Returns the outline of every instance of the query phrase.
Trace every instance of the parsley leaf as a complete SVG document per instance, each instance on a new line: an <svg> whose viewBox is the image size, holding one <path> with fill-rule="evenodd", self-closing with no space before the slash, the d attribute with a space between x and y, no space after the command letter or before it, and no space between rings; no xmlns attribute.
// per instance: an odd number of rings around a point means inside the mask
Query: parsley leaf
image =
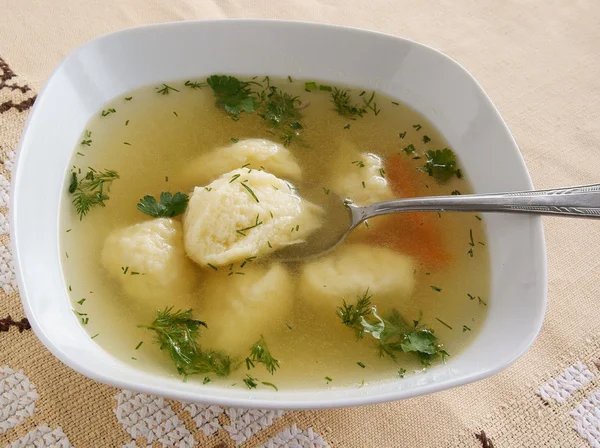
<svg viewBox="0 0 600 448"><path fill-rule="evenodd" d="M349 327L354 329L359 337L369 333L377 342L377 350L381 356L388 356L396 361L398 353L412 353L418 357L423 365L428 366L432 361L445 353L432 330L416 321L414 326L408 325L395 309L385 319L377 313L376 307L371 305L368 291L363 297L359 298L356 305L348 305L344 302L342 307L338 308L338 315L342 318L342 322Z"/></svg>
<svg viewBox="0 0 600 448"><path fill-rule="evenodd" d="M253 96L248 82L244 82L232 76L220 75L213 75L206 79L208 84L211 87L216 98L216 106L223 109L237 119L239 114L244 111L251 114L259 105Z"/></svg>
<svg viewBox="0 0 600 448"><path fill-rule="evenodd" d="M189 199L188 195L180 192L178 192L173 195L168 192L162 192L158 203L153 196L148 195L144 196L137 205L136 208L143 213L156 218L163 217L172 217L180 215L184 213L187 207Z"/></svg>
<svg viewBox="0 0 600 448"><path fill-rule="evenodd" d="M445 147L443 150L431 150L425 151L427 161L423 168L424 171L436 179L439 183L443 183L449 180L452 176L457 175L459 170L456 169L456 157L453 151Z"/></svg>
<svg viewBox="0 0 600 448"><path fill-rule="evenodd" d="M403 352L419 352L431 355L437 353L439 349L436 343L437 338L430 330L424 329L420 329L422 330L414 331L406 335L401 345Z"/></svg>

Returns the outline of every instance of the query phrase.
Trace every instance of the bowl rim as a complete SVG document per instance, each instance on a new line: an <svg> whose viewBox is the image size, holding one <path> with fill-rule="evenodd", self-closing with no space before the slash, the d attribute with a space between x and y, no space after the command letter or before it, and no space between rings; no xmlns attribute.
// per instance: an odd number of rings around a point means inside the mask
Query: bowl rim
<svg viewBox="0 0 600 448"><path fill-rule="evenodd" d="M539 317L532 327L529 339L523 343L520 349L505 363L482 371L447 380L442 383L435 382L408 389L399 389L393 392L382 392L354 397L338 397L327 402L299 401L248 398L244 399L211 395L206 401L220 406L271 409L314 409L339 408L389 402L428 394L453 388L487 378L504 370L516 362L531 346L537 338L542 327L546 311L548 291L548 267L547 250L542 219L538 216L531 218L530 224L540 250L540 256L534 259L540 265L535 268L540 270L540 283L543 287ZM100 372L90 370L76 359L66 354L55 345L39 323L28 299L27 290L22 272L23 261L17 246L20 237L14 217L16 193L18 189L18 179L22 163L22 149L25 144L25 137L30 131L31 123L36 120L40 102L37 100L32 107L22 132L17 149L17 156L13 167L10 194L9 219L10 223L10 247L13 257L14 269L20 297L26 315L36 336L51 353L64 364L78 373L99 382L122 389L188 401L193 393L162 386L162 390L153 385L139 384ZM67 54L55 67L38 93L38 99L45 99L45 93L67 60L97 42L108 38L128 35L143 30L151 30L233 22L243 22L258 25L295 25L334 29L370 35L376 35L401 41L433 52L457 66L474 84L479 92L486 100L517 149L516 156L526 176L529 190L534 188L532 180L521 151L505 121L483 88L468 70L451 57L432 47L414 40L388 33L352 26L297 20L288 20L264 18L221 18L215 19L167 22L136 26L103 34L80 45ZM292 392L302 394L302 389Z"/></svg>

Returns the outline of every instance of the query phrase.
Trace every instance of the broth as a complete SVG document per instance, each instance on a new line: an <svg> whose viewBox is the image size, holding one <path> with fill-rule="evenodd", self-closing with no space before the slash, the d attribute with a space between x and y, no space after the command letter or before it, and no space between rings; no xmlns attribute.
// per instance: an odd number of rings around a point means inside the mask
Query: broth
<svg viewBox="0 0 600 448"><path fill-rule="evenodd" d="M189 193L193 185L181 173L198 156L243 139L258 138L280 142L281 135L268 126L258 113L240 113L237 121L216 105L212 89L180 81L157 87L142 87L109 102L90 120L72 159L72 166L83 174L90 168L115 170L120 177L112 183L104 207L94 207L81 221L67 195L62 203L61 239L63 271L76 314L91 337L110 354L139 368L169 376L178 376L173 363L153 341L154 333L138 325L149 325L156 317L157 302L133 300L105 270L100 257L106 237L114 230L151 219L135 208L144 195L158 196L162 191ZM371 299L381 313L395 307L407 321L417 320L434 330L444 350L453 358L475 338L485 319L489 289L489 266L484 225L480 217L470 213L414 213L376 218L355 231L343 245L363 243L409 254L414 261L415 292L397 303L379 304L375 293ZM301 109L301 139L294 134L289 149L303 172L303 180L330 189L334 178L345 179L365 168L356 159L356 151L377 155L384 163L381 176L394 185L394 196L416 196L472 193L469 181L459 173L443 183L419 169L426 165L425 151L449 147L445 140L425 118L407 106L378 93L364 113L343 117L333 109L330 90L321 90L302 80L256 78L254 82L273 84L298 97L309 107ZM334 312L324 315L298 295L301 264L286 266L294 285L293 307L281 318L274 319L260 332L280 366L272 376L260 365L248 371L242 355L235 354L242 364L224 379L210 373L190 377L189 381L202 381L206 378L228 387L247 387L242 380L249 374L263 382L273 383L280 389L350 386L391 379L424 369L415 353L397 353L397 361L377 353L375 340L369 333L359 340ZM203 320L201 310L212 306L202 302L203 288L209 275L222 275L222 283L232 278L196 264L195 272L200 284L192 293L172 295L161 307L172 306L174 310L193 308L195 318ZM367 104L371 93L361 94L362 89L349 89L353 104ZM199 342L210 341L211 321ZM354 303L357 297L339 297L349 303ZM246 341L249 354L253 341Z"/></svg>

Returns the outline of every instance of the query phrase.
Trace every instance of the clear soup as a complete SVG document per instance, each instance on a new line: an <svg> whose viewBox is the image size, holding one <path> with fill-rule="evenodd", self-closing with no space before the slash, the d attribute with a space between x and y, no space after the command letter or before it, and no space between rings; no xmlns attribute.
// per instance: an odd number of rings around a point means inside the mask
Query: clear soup
<svg viewBox="0 0 600 448"><path fill-rule="evenodd" d="M162 85L143 87L109 102L91 118L74 153L68 176L76 175L80 187L87 173L113 170L119 177L102 185L103 199L81 216L74 206L75 193L66 192L61 218L64 278L71 295L75 317L94 341L125 363L166 376L179 376L169 349L156 343L157 331L148 328L157 317L157 310L186 311L208 326L199 325L198 348L204 352L215 350L230 361L226 371L189 371L188 381L211 382L228 387L294 389L356 386L411 375L450 360L473 341L485 320L489 293L489 266L484 225L479 215L467 213L409 213L376 218L355 230L343 244L345 261L332 261L341 271L329 279L325 269L306 270L306 265L320 260L281 265L268 256L246 257L221 265L184 262L193 266L194 287L182 293L177 287L149 300L127 293L124 282L147 273L124 262L117 273L108 269L101 254L107 237L116 230L155 219L135 208L147 194L158 199L162 192L193 194L194 187L209 188L217 173L212 165L196 167L198 157L249 139L266 139L282 146L301 170L302 181L322 186L324 196L329 190L360 204L388 198L472 193L467 174L453 155L448 144L427 119L402 103L377 92L293 79L245 78L237 86L224 77L221 87L204 79L172 81ZM286 286L279 295L272 291L253 301L253 277L260 281L276 263L285 272ZM318 282L341 293L333 301L313 287ZM410 261L410 268L392 269L396 256ZM194 180L194 166L203 173L201 183ZM263 170L261 166L242 164L237 168ZM372 273L361 277L357 265ZM385 251L384 258L374 255L376 250ZM185 214L170 219L179 223ZM311 274L312 289L305 284ZM280 300L289 303L282 311Z"/></svg>

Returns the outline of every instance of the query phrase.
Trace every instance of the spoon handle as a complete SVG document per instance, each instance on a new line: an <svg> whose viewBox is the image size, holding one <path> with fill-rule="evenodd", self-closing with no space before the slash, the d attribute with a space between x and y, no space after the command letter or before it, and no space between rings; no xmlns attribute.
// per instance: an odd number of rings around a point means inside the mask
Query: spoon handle
<svg viewBox="0 0 600 448"><path fill-rule="evenodd" d="M351 207L353 220L356 224L374 216L407 211L436 211L521 213L588 218L600 219L600 184L578 186L547 190L512 192L488 194L461 195L400 199L381 202L362 207Z"/></svg>

